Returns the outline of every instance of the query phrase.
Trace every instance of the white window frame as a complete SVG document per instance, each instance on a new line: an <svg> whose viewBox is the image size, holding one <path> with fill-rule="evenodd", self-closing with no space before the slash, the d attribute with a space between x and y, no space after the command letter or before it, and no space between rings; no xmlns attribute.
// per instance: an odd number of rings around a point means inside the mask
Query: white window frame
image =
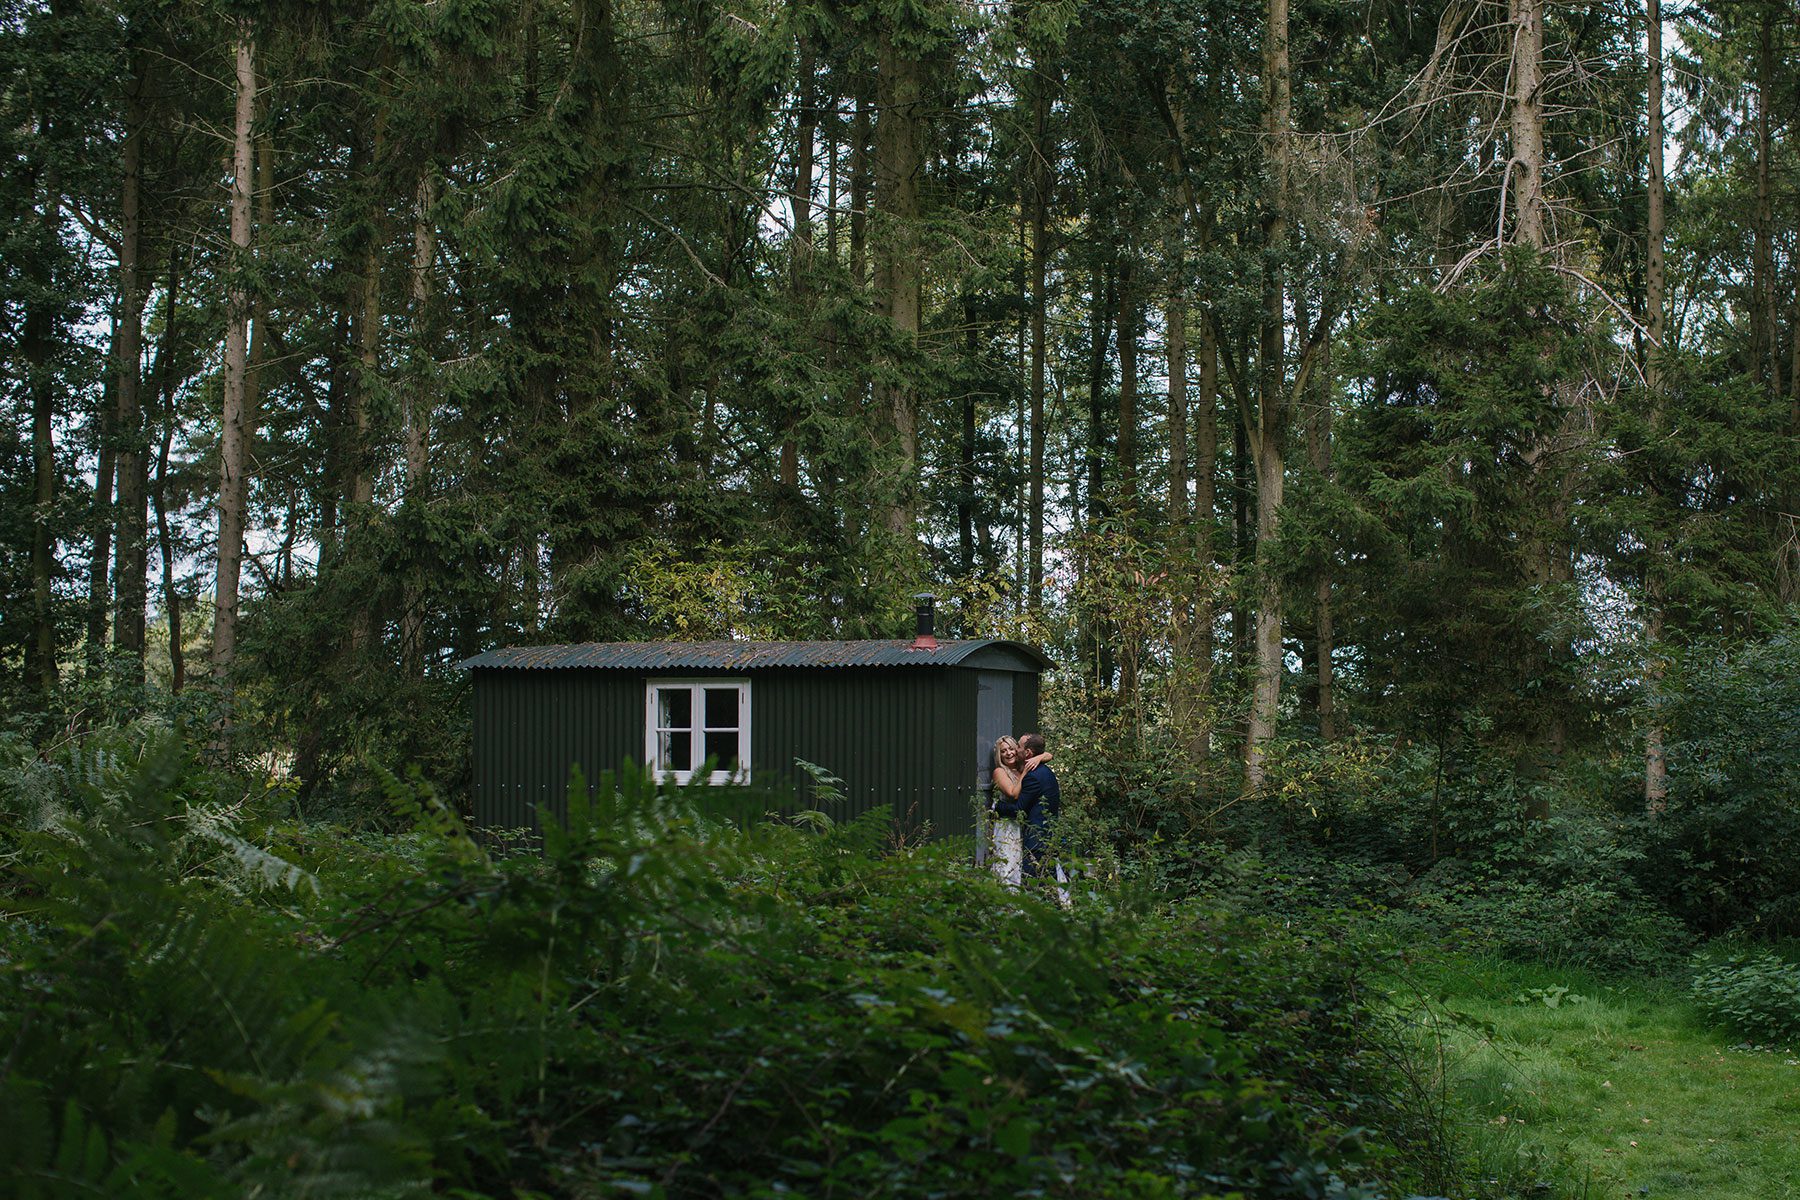
<svg viewBox="0 0 1800 1200"><path fill-rule="evenodd" d="M704 689L735 688L738 695L738 718L739 750L737 770L721 769L709 772L702 781L710 784L742 783L747 781L751 767L751 681L747 678L697 678L653 677L646 681L644 738L645 762L657 778L681 784L692 782L698 774L697 768L704 759L706 725ZM690 762L683 766L665 764L659 760L658 690L689 689L691 693L690 714L695 723L690 729ZM712 731L721 731L730 727L714 726Z"/></svg>

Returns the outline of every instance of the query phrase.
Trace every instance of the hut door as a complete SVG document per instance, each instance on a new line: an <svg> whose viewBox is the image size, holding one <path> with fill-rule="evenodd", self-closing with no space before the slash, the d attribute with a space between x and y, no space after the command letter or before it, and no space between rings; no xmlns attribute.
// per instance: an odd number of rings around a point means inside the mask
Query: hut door
<svg viewBox="0 0 1800 1200"><path fill-rule="evenodd" d="M1014 701L1013 673L1004 671L979 671L978 677L977 718L975 734L976 744L976 787L984 796L992 785L993 746L996 740L1011 731ZM978 823L976 857L978 865L986 860L985 820Z"/></svg>

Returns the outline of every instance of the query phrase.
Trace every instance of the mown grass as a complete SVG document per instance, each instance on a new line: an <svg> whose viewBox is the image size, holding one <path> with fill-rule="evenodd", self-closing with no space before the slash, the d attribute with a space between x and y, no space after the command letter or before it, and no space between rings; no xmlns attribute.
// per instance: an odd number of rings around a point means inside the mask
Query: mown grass
<svg viewBox="0 0 1800 1200"><path fill-rule="evenodd" d="M1528 1196L1692 1198L1696 1200L1783 1200L1800 1194L1800 1051L1745 1048L1733 1034L1707 1027L1676 982L1607 980L1576 970L1461 958L1434 965L1395 994L1420 1019L1422 1036L1438 1033L1435 1065L1454 1128L1469 1165L1465 1194L1485 1200Z"/></svg>

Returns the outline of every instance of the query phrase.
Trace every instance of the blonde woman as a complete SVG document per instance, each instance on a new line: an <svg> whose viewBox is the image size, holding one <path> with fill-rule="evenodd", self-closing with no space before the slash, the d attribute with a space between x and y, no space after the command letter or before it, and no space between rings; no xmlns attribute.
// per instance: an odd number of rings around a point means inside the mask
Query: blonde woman
<svg viewBox="0 0 1800 1200"><path fill-rule="evenodd" d="M994 791L990 805L992 836L992 868L1006 886L1016 890L1021 886L1024 862L1023 828L1018 803L1024 775L1052 757L1048 752L1028 759L1014 737L1006 735L995 742L993 776Z"/></svg>

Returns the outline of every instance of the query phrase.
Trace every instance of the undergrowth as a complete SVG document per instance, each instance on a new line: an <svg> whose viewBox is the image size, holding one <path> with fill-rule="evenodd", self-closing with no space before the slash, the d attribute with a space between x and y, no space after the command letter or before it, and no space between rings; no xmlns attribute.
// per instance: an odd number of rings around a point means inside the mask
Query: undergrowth
<svg viewBox="0 0 1800 1200"><path fill-rule="evenodd" d="M1380 960L1343 922L1292 924L1201 899L1161 903L1130 887L1086 893L1073 911L1003 891L955 846L889 847L877 823L779 822L756 795L662 788L631 775L571 787L568 822L547 829L541 848L506 853L471 838L451 811L417 781L386 780L389 803L409 832L381 837L293 819L288 796L206 766L177 732L91 736L49 763L14 759L0 801L6 875L0 898L0 1191L23 1197L397 1196L440 1192L465 1196L1145 1196L1396 1197L1445 1173L1431 1158L1430 1113L1406 1101L1400 1044L1366 984Z"/></svg>

